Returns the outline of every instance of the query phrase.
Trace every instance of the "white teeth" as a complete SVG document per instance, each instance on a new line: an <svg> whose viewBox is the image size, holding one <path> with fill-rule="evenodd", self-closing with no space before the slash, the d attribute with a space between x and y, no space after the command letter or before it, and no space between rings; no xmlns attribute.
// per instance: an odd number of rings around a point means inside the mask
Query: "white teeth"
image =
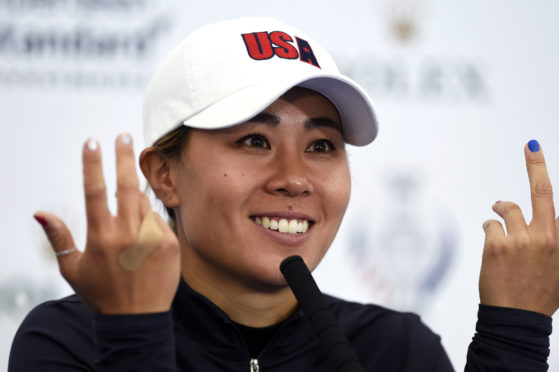
<svg viewBox="0 0 559 372"><path fill-rule="evenodd" d="M287 233L289 230L289 224L287 220L285 219L280 219L278 225L278 230L283 233Z"/></svg>
<svg viewBox="0 0 559 372"><path fill-rule="evenodd" d="M297 232L297 227L298 225L297 220L294 219L289 222L288 228L288 232L291 234L296 234Z"/></svg>
<svg viewBox="0 0 559 372"><path fill-rule="evenodd" d="M262 226L266 228L270 228L270 221L268 217L263 217L262 220Z"/></svg>
<svg viewBox="0 0 559 372"><path fill-rule="evenodd" d="M309 224L307 220L303 220L302 222L298 222L296 219L288 220L284 218L278 219L271 219L268 217L255 217L254 220L255 223L269 229L281 232L282 233L288 233L294 235L298 233L304 233L308 230Z"/></svg>

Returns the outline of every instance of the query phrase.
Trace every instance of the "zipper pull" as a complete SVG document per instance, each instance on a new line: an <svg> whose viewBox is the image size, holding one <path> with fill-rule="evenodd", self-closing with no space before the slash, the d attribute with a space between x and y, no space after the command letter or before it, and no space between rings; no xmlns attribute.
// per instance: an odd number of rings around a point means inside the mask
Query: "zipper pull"
<svg viewBox="0 0 559 372"><path fill-rule="evenodd" d="M256 359L251 359L250 362L250 372L259 372L259 367L258 360Z"/></svg>

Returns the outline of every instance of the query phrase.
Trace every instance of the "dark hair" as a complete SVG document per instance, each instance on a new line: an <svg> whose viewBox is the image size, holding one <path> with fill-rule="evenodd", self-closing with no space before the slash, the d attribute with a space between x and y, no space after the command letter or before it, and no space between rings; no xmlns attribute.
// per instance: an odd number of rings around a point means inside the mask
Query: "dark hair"
<svg viewBox="0 0 559 372"><path fill-rule="evenodd" d="M166 156L179 158L186 144L186 140L188 136L190 128L184 125L181 125L165 135L158 140L153 145L159 154ZM169 225L176 234L177 232L177 225L175 211L171 208L165 206L165 209L169 217Z"/></svg>

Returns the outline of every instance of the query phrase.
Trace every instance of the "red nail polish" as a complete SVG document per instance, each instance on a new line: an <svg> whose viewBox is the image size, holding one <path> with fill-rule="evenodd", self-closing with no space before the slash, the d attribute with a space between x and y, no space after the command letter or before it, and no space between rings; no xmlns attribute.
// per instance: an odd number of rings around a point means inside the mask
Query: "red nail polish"
<svg viewBox="0 0 559 372"><path fill-rule="evenodd" d="M39 224L43 227L45 227L47 224L47 220L45 218L38 216L34 216L34 217Z"/></svg>

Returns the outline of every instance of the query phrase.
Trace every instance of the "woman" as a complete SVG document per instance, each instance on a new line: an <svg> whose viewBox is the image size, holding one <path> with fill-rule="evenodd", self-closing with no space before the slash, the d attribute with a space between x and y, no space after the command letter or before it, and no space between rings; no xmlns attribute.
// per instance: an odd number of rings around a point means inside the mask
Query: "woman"
<svg viewBox="0 0 559 372"><path fill-rule="evenodd" d="M116 371L324 371L330 368L292 293L279 271L279 263L286 257L298 253L312 270L318 265L335 236L349 200L350 180L345 144L366 145L376 137L376 121L367 95L353 82L339 74L328 53L300 31L268 18L249 18L209 25L195 32L167 57L149 85L144 108L144 125L147 147L140 156L140 167L149 184L170 213L176 233L151 211L147 197L139 191L131 137L125 133L116 139L118 213L113 217L107 208L99 145L91 139L83 149L84 181L88 229L85 251L79 252L61 219L45 211L35 215L54 247L62 274L78 295L38 306L24 321L14 341L8 370L75 371L81 370ZM506 201L494 205L494 210L505 220L508 236L498 221L485 222L486 240L480 283L481 301L477 332L469 349L466 370L546 371L551 317L559 305L559 283L557 229L550 186L541 150L535 141L525 148L533 199L533 221L527 226L518 207ZM449 371L453 370L438 338L413 315L399 313L373 305L362 305L325 297L365 371Z"/></svg>

